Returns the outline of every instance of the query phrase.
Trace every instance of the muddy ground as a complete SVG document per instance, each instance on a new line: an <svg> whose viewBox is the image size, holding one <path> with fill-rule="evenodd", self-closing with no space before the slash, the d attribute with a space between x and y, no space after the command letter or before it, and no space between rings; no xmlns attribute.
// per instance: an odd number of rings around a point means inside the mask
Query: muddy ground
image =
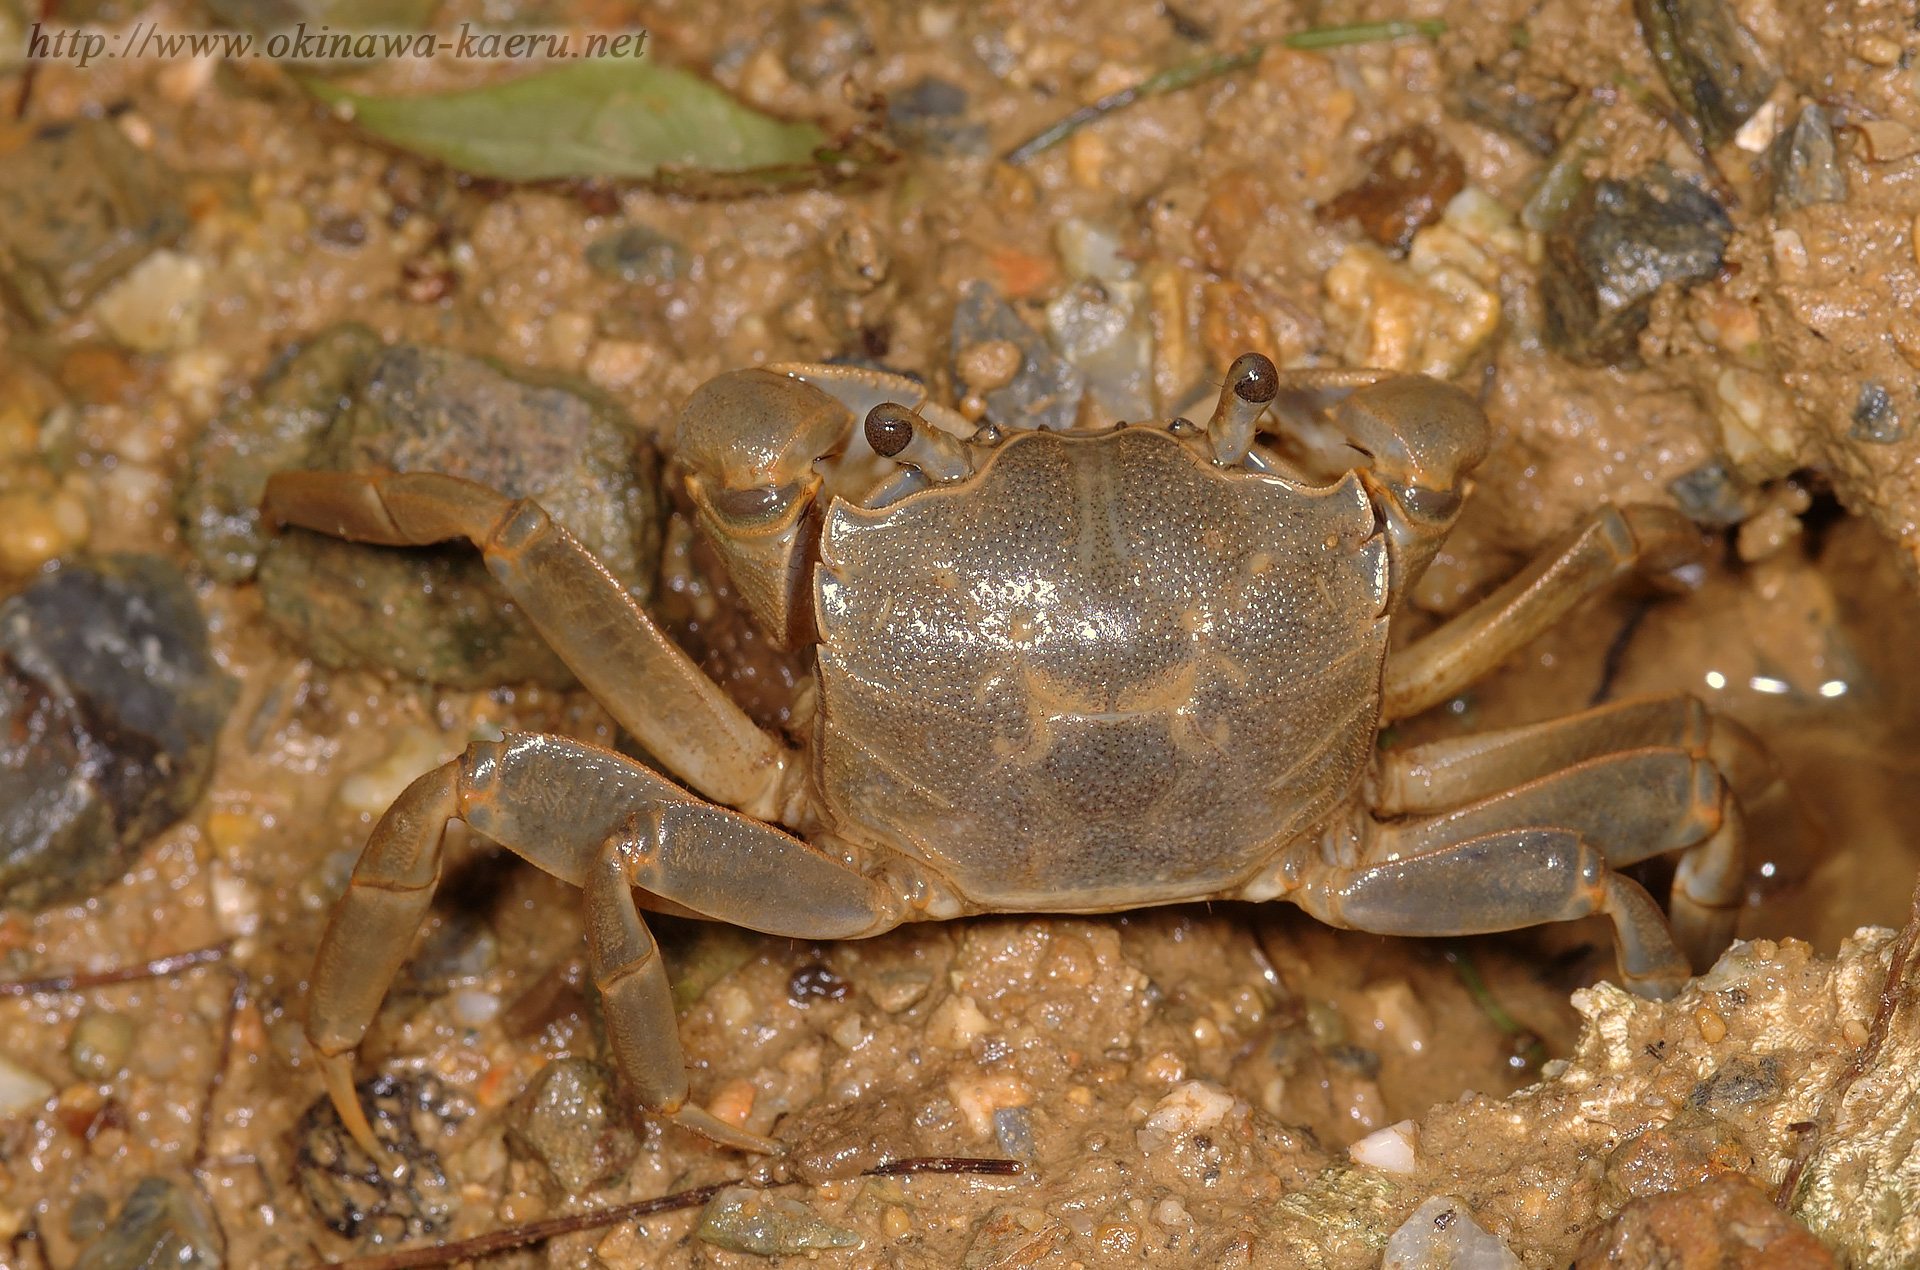
<svg viewBox="0 0 1920 1270"><path fill-rule="evenodd" d="M991 918L818 948L666 920L696 1102L794 1145L779 1209L750 1237L742 1199L563 1237L482 1265L757 1266L754 1237L823 1264L862 1266L1378 1265L1387 1236L1429 1195L1455 1195L1529 1267L1562 1266L1625 1205L1724 1171L1774 1187L1866 1030L1889 938L1855 929L1903 922L1916 867L1920 492L1915 31L1898 7L1747 0L1729 11L1767 75L1737 126L1673 95L1628 3L1290 3L546 5L536 13L450 1L432 19L646 27L657 57L696 69L765 111L847 127L876 111L899 157L849 186L725 200L470 180L367 139L266 62L41 64L23 119L0 125L9 290L0 340L0 599L109 552L159 553L183 569L232 697L200 798L80 893L0 917L0 977L21 982L219 946L218 963L155 979L0 999L0 1258L17 1267L132 1266L167 1238L212 1265L302 1267L747 1177L757 1165L611 1104L575 892L456 828L446 892L361 1058L415 1164L402 1183L368 1182L327 1116L301 1024L312 949L374 819L409 780L492 728L539 728L613 745L610 717L505 634L370 648L353 630L426 627L487 601L456 558L430 565L449 607L420 617L419 574L369 598L357 557L296 556L216 517L215 457L246 452L289 348L357 320L370 342L464 353L617 414L637 470L630 582L759 718L786 720L806 669L755 644L655 478L685 396L721 370L771 361L851 358L914 375L970 419L992 410L997 371L954 326L968 288L983 283L1084 386L1062 423L1203 411L1228 360L1252 347L1288 366L1384 365L1452 377L1483 400L1496 432L1461 525L1395 632L1409 639L1477 598L1604 501L1676 504L1713 535L1714 553L1681 590L1631 587L1589 605L1470 692L1386 734L1388 746L1547 718L1639 693L1695 692L1768 743L1810 822L1757 824L1743 952L1673 1006L1637 1007L1608 987L1610 933L1594 923L1445 943L1335 933L1295 914L1230 904L1091 919ZM1619 313L1580 298L1605 182L1699 214L1674 230L1693 252ZM1121 109L1020 166L997 157L1062 116L1171 65L1270 42L1249 67ZM48 150L102 172L131 228L85 261L49 247L80 198ZM1870 1251L1839 1194L1869 1185L1835 1165L1800 1207L1844 1264L1895 1265L1910 1231ZM1279 44L1291 32L1402 17L1444 19L1446 32L1303 52ZM1694 1106L1694 1163L1650 1172L1619 1151ZM1023 1159L1021 1176L855 1176L907 1155ZM443 63L358 71L363 88L427 92L499 73ZM1410 1171L1357 1167L1346 1148L1403 1120L1419 1121ZM198 8L76 5L74 21L209 23ZM1714 1073L1769 1063L1743 1100L1714 1104ZM1635 1066L1666 1041L1692 1047L1678 1076ZM1537 192L1555 170L1586 194L1544 211ZM1074 314L1118 322L1119 344L1091 342ZM1896 1027L1890 1081L1913 1064L1912 1035ZM37 290L31 250L69 271ZM0 47L0 101L24 78ZM1793 149L1811 107L1828 131Z"/></svg>

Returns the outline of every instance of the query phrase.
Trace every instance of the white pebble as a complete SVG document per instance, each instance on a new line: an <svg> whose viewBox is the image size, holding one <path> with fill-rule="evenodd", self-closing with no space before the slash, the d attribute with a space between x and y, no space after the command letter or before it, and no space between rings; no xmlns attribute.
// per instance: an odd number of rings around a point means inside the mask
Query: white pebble
<svg viewBox="0 0 1920 1270"><path fill-rule="evenodd" d="M1169 1135L1181 1135L1211 1128L1221 1122L1234 1105L1234 1096L1218 1086L1202 1080L1191 1080L1178 1085L1157 1103L1145 1122L1146 1129Z"/></svg>
<svg viewBox="0 0 1920 1270"><path fill-rule="evenodd" d="M476 990L465 990L455 994L453 1004L455 1015L463 1026L478 1027L492 1020L501 1010L501 999L494 993Z"/></svg>
<svg viewBox="0 0 1920 1270"><path fill-rule="evenodd" d="M1414 1121L1408 1119L1382 1128L1352 1144L1349 1149L1350 1158L1357 1164L1400 1175L1410 1175L1416 1171L1416 1152L1417 1128Z"/></svg>
<svg viewBox="0 0 1920 1270"><path fill-rule="evenodd" d="M54 1086L36 1073L0 1055L0 1115L12 1115L41 1108L55 1094Z"/></svg>
<svg viewBox="0 0 1920 1270"><path fill-rule="evenodd" d="M139 352L162 352L196 344L199 337L198 323L205 303L206 268L200 261L163 248L152 253L98 298L95 308L100 319L119 342Z"/></svg>
<svg viewBox="0 0 1920 1270"><path fill-rule="evenodd" d="M1465 1203L1453 1197L1434 1196L1423 1203L1389 1239L1380 1270L1523 1270L1522 1263L1503 1241L1477 1224Z"/></svg>

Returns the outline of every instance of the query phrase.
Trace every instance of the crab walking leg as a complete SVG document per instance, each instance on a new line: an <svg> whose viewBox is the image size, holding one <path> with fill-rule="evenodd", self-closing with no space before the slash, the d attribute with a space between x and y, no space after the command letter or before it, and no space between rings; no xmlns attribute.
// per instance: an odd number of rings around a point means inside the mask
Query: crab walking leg
<svg viewBox="0 0 1920 1270"><path fill-rule="evenodd" d="M1423 854L1465 839L1532 826L1550 826L1573 832L1603 853L1609 867L1617 868L1672 851L1685 850L1669 899L1676 939L1696 968L1705 969L1730 941L1745 881L1745 835L1739 807L1716 764L1699 754L1682 748L1650 747L1596 757L1440 815L1379 825L1362 861ZM1627 708L1613 714L1617 723L1655 712Z"/></svg>
<svg viewBox="0 0 1920 1270"><path fill-rule="evenodd" d="M1599 851L1567 830L1525 828L1470 839L1421 855L1359 868L1341 868L1317 860L1307 867L1294 902L1329 925L1393 935L1442 936L1507 931L1604 912L1615 924L1617 965L1627 986L1639 995L1662 999L1674 995L1688 978L1688 965L1673 944L1659 908L1638 884L1610 870Z"/></svg>
<svg viewBox="0 0 1920 1270"><path fill-rule="evenodd" d="M619 840L609 840L588 870L584 883L589 961L602 998L609 1041L617 1067L643 1107L726 1146L766 1154L780 1154L779 1142L735 1127L688 1101L688 1083L671 988L658 947L642 919L626 876L626 863Z"/></svg>
<svg viewBox="0 0 1920 1270"><path fill-rule="evenodd" d="M357 1141L378 1159L383 1155L353 1091L352 1060L407 952L439 879L445 825L457 818L545 871L574 885L588 886L592 867L615 843L625 855L628 885L641 874L661 893L703 913L774 934L803 938L847 938L877 933L895 925L905 904L893 889L770 825L700 800L631 759L568 738L514 733L502 741L475 743L459 758L416 779L375 826L319 948L309 993L306 1029L335 1105ZM609 943L605 965L612 978L641 955L632 938ZM642 863L651 855L672 864L659 878ZM605 902L588 899L601 930ZM645 1015L643 989L628 988L635 1001ZM630 1038L642 1024L622 1024Z"/></svg>
<svg viewBox="0 0 1920 1270"><path fill-rule="evenodd" d="M476 483L436 474L291 472L269 478L262 510L279 520L351 540L386 545L423 545L465 536L483 551L488 566L558 655L626 730L670 770L713 800L772 821L787 811L789 750L755 724L650 619L584 547L530 500L514 500Z"/></svg>
<svg viewBox="0 0 1920 1270"><path fill-rule="evenodd" d="M1697 559L1703 543L1699 531L1678 511L1650 505L1632 505L1622 508L1604 506L1562 542L1480 602L1388 659L1383 686L1382 719L1396 719L1416 714L1451 697L1538 636L1579 603L1635 569L1657 574Z"/></svg>
<svg viewBox="0 0 1920 1270"><path fill-rule="evenodd" d="M1655 761L1627 753L1639 749L1683 750L1697 761L1691 768L1693 817L1711 828L1683 856L1668 902L1675 935L1697 969L1704 970L1730 941L1744 890L1746 859L1743 807L1762 806L1771 814L1794 814L1790 798L1767 753L1743 726L1711 713L1696 697L1681 696L1627 700L1560 720L1432 743L1382 755L1372 809L1380 816L1441 811L1507 791L1486 806L1540 808L1541 800L1518 801L1514 787L1555 775L1574 782L1531 821L1583 828L1576 809L1582 804L1604 822L1604 832L1620 839L1644 835L1632 855L1610 847L1607 859L1616 866L1681 846L1659 827L1635 824L1617 814L1619 808L1646 810L1660 773L1668 780L1667 806L1679 804L1674 759ZM1612 753L1620 758L1612 767L1596 767L1592 761ZM1591 766L1595 774L1576 775Z"/></svg>

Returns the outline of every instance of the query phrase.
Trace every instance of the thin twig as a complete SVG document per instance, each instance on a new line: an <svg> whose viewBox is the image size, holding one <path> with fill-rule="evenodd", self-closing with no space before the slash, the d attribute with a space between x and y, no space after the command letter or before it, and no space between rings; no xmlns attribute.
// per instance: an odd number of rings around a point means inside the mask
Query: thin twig
<svg viewBox="0 0 1920 1270"><path fill-rule="evenodd" d="M1920 883L1916 883L1910 914L1892 949L1876 1012L1865 1043L1836 1084L1825 1111L1803 1135L1775 1197L1776 1207L1788 1212L1804 1172L1814 1155L1823 1131L1837 1116L1854 1083L1875 1064L1888 1036L1905 984L1905 970L1920 939Z"/></svg>
<svg viewBox="0 0 1920 1270"><path fill-rule="evenodd" d="M735 1182L710 1185L661 1197L503 1229L473 1238L330 1263L314 1270L402 1270L441 1265L460 1260L469 1260L535 1243L566 1234L613 1225L626 1220L700 1206Z"/></svg>
<svg viewBox="0 0 1920 1270"><path fill-rule="evenodd" d="M199 1121L199 1138L191 1168L197 1176L202 1170L208 1157L216 1099L223 1088L235 1045L233 1040L240 1013L245 1007L249 983L245 971L236 966L231 968L234 980L213 1070L206 1085Z"/></svg>
<svg viewBox="0 0 1920 1270"><path fill-rule="evenodd" d="M75 991L116 984L171 976L195 967L220 962L231 952L232 941L228 940L208 947L162 957L140 964L93 972L80 972L31 980L0 982L0 998Z"/></svg>
<svg viewBox="0 0 1920 1270"><path fill-rule="evenodd" d="M925 1173L1006 1176L1020 1175L1025 1168L1019 1160L994 1158L958 1157L912 1157L892 1161L867 1170L865 1175L878 1176L893 1176Z"/></svg>
<svg viewBox="0 0 1920 1270"><path fill-rule="evenodd" d="M1173 92L1256 65L1271 45L1263 40L1236 52L1214 54L1182 63L1074 111L1005 154L1004 162L1014 165L1022 164L1056 145L1084 127L1139 100ZM1286 47L1298 50L1313 50L1414 36L1435 37L1447 31L1446 23L1438 18L1406 21L1391 21L1309 29L1285 37L1279 42Z"/></svg>
<svg viewBox="0 0 1920 1270"><path fill-rule="evenodd" d="M474 1238L319 1265L311 1270L409 1270L472 1259L536 1243L565 1234L614 1225L627 1220L700 1206L729 1187L755 1185L743 1178L656 1198L498 1230ZM1020 1161L996 1158L958 1157L915 1157L892 1161L868 1170L862 1175L875 1176L929 1173L1009 1176L1025 1171Z"/></svg>

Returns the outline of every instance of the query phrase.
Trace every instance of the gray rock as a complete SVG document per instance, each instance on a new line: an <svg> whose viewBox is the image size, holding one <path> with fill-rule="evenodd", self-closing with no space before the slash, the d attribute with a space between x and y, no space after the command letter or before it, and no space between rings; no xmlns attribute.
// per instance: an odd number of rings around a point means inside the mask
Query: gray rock
<svg viewBox="0 0 1920 1270"><path fill-rule="evenodd" d="M639 1149L639 1141L613 1093L610 1072L600 1064L578 1056L554 1060L538 1073L507 1114L507 1140L511 1146L543 1164L557 1188L569 1195L577 1195L621 1177Z"/></svg>
<svg viewBox="0 0 1920 1270"><path fill-rule="evenodd" d="M1833 130L1825 111L1816 103L1806 103L1791 125L1776 138L1770 157L1773 183L1772 208L1776 215L1815 204L1845 202L1848 194L1845 174L1839 162Z"/></svg>
<svg viewBox="0 0 1920 1270"><path fill-rule="evenodd" d="M836 80L852 69L859 57L871 51L871 42L859 13L835 0L824 3L799 5L789 10L784 23L785 67L789 75L803 84L817 86Z"/></svg>
<svg viewBox="0 0 1920 1270"><path fill-rule="evenodd" d="M1682 109L1697 122L1708 148L1724 144L1763 105L1777 78L1753 35L1740 24L1727 0L1635 0L1635 10L1648 46Z"/></svg>
<svg viewBox="0 0 1920 1270"><path fill-rule="evenodd" d="M1724 458L1717 456L1669 482L1667 488L1681 511L1697 524L1706 528L1724 528L1741 523L1752 513L1757 493L1732 472Z"/></svg>
<svg viewBox="0 0 1920 1270"><path fill-rule="evenodd" d="M382 347L378 336L365 325L348 322L326 329L304 344L285 349L251 394L212 421L190 450L189 480L183 498L187 540L199 564L219 581L241 582L252 579L273 536L262 523L259 507L270 474L304 466L316 439L333 421L349 399L355 377Z"/></svg>
<svg viewBox="0 0 1920 1270"><path fill-rule="evenodd" d="M141 844L184 814L197 800L211 771L214 742L235 695L235 685L214 664L195 597L177 567L159 556L121 555L60 568L0 605L0 905L39 907L88 894L119 876Z"/></svg>
<svg viewBox="0 0 1920 1270"><path fill-rule="evenodd" d="M184 234L189 222L177 196L179 184L154 158L137 148L109 121L85 118L41 128L29 142L0 159L0 285L15 305L40 324L53 323L75 312L100 290L156 248L170 244Z"/></svg>
<svg viewBox="0 0 1920 1270"><path fill-rule="evenodd" d="M602 235L589 245L584 254L586 262L599 275L615 281L653 285L675 281L685 275L688 267L686 252L679 244L646 225L632 224L619 227Z"/></svg>
<svg viewBox="0 0 1920 1270"><path fill-rule="evenodd" d="M695 1234L701 1241L733 1251L768 1256L801 1254L824 1249L860 1247L864 1241L857 1232L828 1223L804 1202L744 1187L732 1187L715 1196L707 1205Z"/></svg>
<svg viewBox="0 0 1920 1270"><path fill-rule="evenodd" d="M377 1138L402 1163L398 1172L386 1172L351 1139L328 1098L323 1095L309 1107L294 1130L296 1178L315 1214L338 1234L379 1246L443 1230L458 1203L433 1148L433 1141L451 1134L475 1110L463 1094L422 1072L383 1073L355 1088Z"/></svg>
<svg viewBox="0 0 1920 1270"><path fill-rule="evenodd" d="M1517 66L1491 69L1475 66L1456 79L1452 104L1456 113L1473 122L1497 129L1515 138L1541 157L1551 156L1559 145L1555 123L1574 93L1571 84L1535 76L1520 78Z"/></svg>
<svg viewBox="0 0 1920 1270"><path fill-rule="evenodd" d="M1871 444L1894 444L1904 439L1909 431L1887 389L1877 382L1869 381L1862 385L1852 412L1849 438Z"/></svg>
<svg viewBox="0 0 1920 1270"><path fill-rule="evenodd" d="M209 1208L194 1188L164 1177L149 1176L138 1184L107 1231L82 1250L72 1270L211 1270L220 1270L224 1263L224 1249Z"/></svg>
<svg viewBox="0 0 1920 1270"><path fill-rule="evenodd" d="M1020 430L1061 430L1073 426L1085 385L1081 373L1055 353L1040 334L1026 325L986 282L969 283L955 312L950 345L957 369L962 352L978 343L1003 340L1016 345L1024 359L1012 381L985 394L985 420L1004 428Z"/></svg>
<svg viewBox="0 0 1920 1270"><path fill-rule="evenodd" d="M424 991L442 991L455 984L472 980L488 972L498 963L499 939L484 918L465 910L455 909L447 913L422 942L419 951L408 963L407 973L414 985Z"/></svg>
<svg viewBox="0 0 1920 1270"><path fill-rule="evenodd" d="M1380 1270L1523 1270L1522 1263L1502 1241L1477 1224L1465 1203L1452 1197L1438 1196L1426 1200L1389 1238Z"/></svg>
<svg viewBox="0 0 1920 1270"><path fill-rule="evenodd" d="M968 123L964 118L970 96L962 86L928 75L888 100L887 129L899 140L933 155L979 155L987 152L987 131L984 123Z"/></svg>
<svg viewBox="0 0 1920 1270"><path fill-rule="evenodd" d="M996 1141L1005 1154L1015 1159L1032 1160L1036 1157L1031 1109L1026 1107L997 1108L993 1114L993 1124Z"/></svg>
<svg viewBox="0 0 1920 1270"><path fill-rule="evenodd" d="M267 535L256 510L269 474L288 469L433 471L477 481L514 497L534 497L642 602L648 597L658 558L659 518L655 452L627 415L591 386L564 378L508 373L490 362L432 346L400 345L385 349L365 327L349 323L323 332L267 376L255 398L217 419L195 448L184 510L195 552L211 573L233 582L257 575L267 615L322 665L387 670L438 684L473 688L529 679L564 687L572 677L488 573L478 553L464 542L405 550L362 546L299 530Z"/></svg>
<svg viewBox="0 0 1920 1270"><path fill-rule="evenodd" d="M1660 166L1633 181L1601 180L1587 185L1547 232L1541 286L1546 309L1546 338L1551 348L1583 364L1626 364L1637 360L1637 337L1646 324L1654 295L1668 282L1687 284L1713 276L1720 268L1731 229L1729 218L1710 194Z"/></svg>

